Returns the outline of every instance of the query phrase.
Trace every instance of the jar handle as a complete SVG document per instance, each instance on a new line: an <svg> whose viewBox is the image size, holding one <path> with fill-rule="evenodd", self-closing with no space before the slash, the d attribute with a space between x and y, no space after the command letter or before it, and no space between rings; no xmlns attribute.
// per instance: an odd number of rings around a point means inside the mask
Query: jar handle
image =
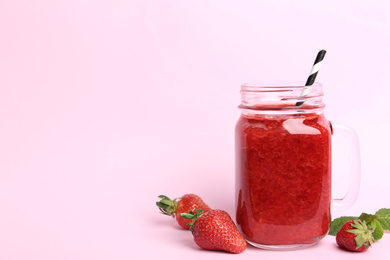
<svg viewBox="0 0 390 260"><path fill-rule="evenodd" d="M343 198L337 199L332 199L332 211L342 211L350 207L354 204L357 199L359 191L360 185L361 173L360 154L359 141L356 133L351 129L345 126L330 123L331 128L332 132L332 135L342 135L347 141L349 149L349 180L348 189L346 194Z"/></svg>

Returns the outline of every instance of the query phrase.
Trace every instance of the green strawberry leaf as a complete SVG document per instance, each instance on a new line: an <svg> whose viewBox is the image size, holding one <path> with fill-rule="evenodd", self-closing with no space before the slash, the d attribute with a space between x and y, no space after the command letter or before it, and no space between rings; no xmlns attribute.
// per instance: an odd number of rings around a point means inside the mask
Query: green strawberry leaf
<svg viewBox="0 0 390 260"><path fill-rule="evenodd" d="M373 234L374 241L376 241L382 238L384 233L383 228L381 225L378 221L379 220L373 220L370 225L368 225L369 228L374 230L372 236Z"/></svg>
<svg viewBox="0 0 390 260"><path fill-rule="evenodd" d="M352 220L358 219L357 217L349 216L343 216L345 217L340 217L333 220L331 223L329 234L330 235L336 236L338 231L341 229L341 228L347 221Z"/></svg>
<svg viewBox="0 0 390 260"><path fill-rule="evenodd" d="M195 212L195 213L192 211L188 211L188 213L182 213L179 215L186 219L192 219L194 220L186 225L189 225L190 227L189 231L193 232L193 226L198 218L201 217L202 213L202 209L200 208L198 208Z"/></svg>
<svg viewBox="0 0 390 260"><path fill-rule="evenodd" d="M161 195L157 197L160 198L164 200L172 200L170 198L164 195Z"/></svg>
<svg viewBox="0 0 390 260"><path fill-rule="evenodd" d="M195 215L192 211L187 212L189 213L182 213L179 215L186 219L194 219Z"/></svg>
<svg viewBox="0 0 390 260"><path fill-rule="evenodd" d="M383 208L381 209L375 213L376 218L377 220L380 224L384 230L386 230L390 231L390 208Z"/></svg>
<svg viewBox="0 0 390 260"><path fill-rule="evenodd" d="M370 225L370 223L377 219L377 216L375 215L364 213L362 213L358 218L360 219L358 220L365 221L367 225Z"/></svg>
<svg viewBox="0 0 390 260"><path fill-rule="evenodd" d="M372 221L367 225L369 229L370 228L373 232L379 224L380 227L380 224L376 221L378 220L374 220Z"/></svg>
<svg viewBox="0 0 390 260"><path fill-rule="evenodd" d="M366 222L368 227L372 230L373 230L373 234L372 234L375 241L376 241L382 238L384 233L382 224L381 223L379 220L380 218L381 217L376 214L374 215L371 214L363 213L359 216L359 219Z"/></svg>

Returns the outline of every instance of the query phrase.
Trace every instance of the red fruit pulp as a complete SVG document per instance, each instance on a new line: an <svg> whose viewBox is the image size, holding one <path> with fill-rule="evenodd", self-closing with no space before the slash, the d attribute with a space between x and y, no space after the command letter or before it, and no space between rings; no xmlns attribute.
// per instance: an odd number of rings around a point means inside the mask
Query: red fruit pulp
<svg viewBox="0 0 390 260"><path fill-rule="evenodd" d="M330 126L323 114L319 114L263 115L242 115L236 125L236 188L237 224L242 234L248 241L263 245L279 245L312 244L328 233L330 221L330 207L331 193L330 189L331 173Z"/></svg>

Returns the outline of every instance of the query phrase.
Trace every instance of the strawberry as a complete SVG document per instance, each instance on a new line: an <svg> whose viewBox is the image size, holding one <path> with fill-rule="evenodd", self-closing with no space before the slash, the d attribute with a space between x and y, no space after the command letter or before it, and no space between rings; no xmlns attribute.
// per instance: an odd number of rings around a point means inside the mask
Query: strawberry
<svg viewBox="0 0 390 260"><path fill-rule="evenodd" d="M198 195L192 194L187 194L183 196L172 200L168 197L164 195L160 195L159 197L161 200L156 203L159 208L163 214L170 216L175 217L179 225L187 230L191 228L188 224L193 220L183 218L180 214L182 213L186 213L189 211L194 211L200 207L205 213L211 209Z"/></svg>
<svg viewBox="0 0 390 260"><path fill-rule="evenodd" d="M195 243L201 248L211 250L221 250L233 253L240 253L246 249L246 242L238 230L228 213L222 210L212 209L202 214L202 209L197 209L195 214L191 211L181 214L185 218L194 220L190 225Z"/></svg>
<svg viewBox="0 0 390 260"><path fill-rule="evenodd" d="M372 230L367 227L366 223L359 220L349 220L344 224L338 232L336 236L336 241L339 246L348 250L357 252L361 252L366 250L373 244L373 239Z"/></svg>

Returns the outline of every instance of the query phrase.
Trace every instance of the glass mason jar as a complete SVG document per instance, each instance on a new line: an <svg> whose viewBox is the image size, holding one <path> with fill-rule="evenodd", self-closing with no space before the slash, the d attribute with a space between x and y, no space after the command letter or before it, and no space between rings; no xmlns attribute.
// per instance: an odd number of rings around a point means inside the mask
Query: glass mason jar
<svg viewBox="0 0 390 260"><path fill-rule="evenodd" d="M345 127L332 125L324 116L325 105L322 101L323 94L321 85L316 83L309 87L297 84L245 84L241 86L241 116L237 122L235 131L236 153L236 221L241 233L250 244L263 249L284 250L308 247L315 244L328 233L331 219L331 134L336 131L346 136L349 141L352 157L350 171L354 174L353 183L350 183L348 193L343 199L333 200L332 207L339 209L344 209L352 205L357 198L360 180L360 164L358 140L354 132Z"/></svg>

